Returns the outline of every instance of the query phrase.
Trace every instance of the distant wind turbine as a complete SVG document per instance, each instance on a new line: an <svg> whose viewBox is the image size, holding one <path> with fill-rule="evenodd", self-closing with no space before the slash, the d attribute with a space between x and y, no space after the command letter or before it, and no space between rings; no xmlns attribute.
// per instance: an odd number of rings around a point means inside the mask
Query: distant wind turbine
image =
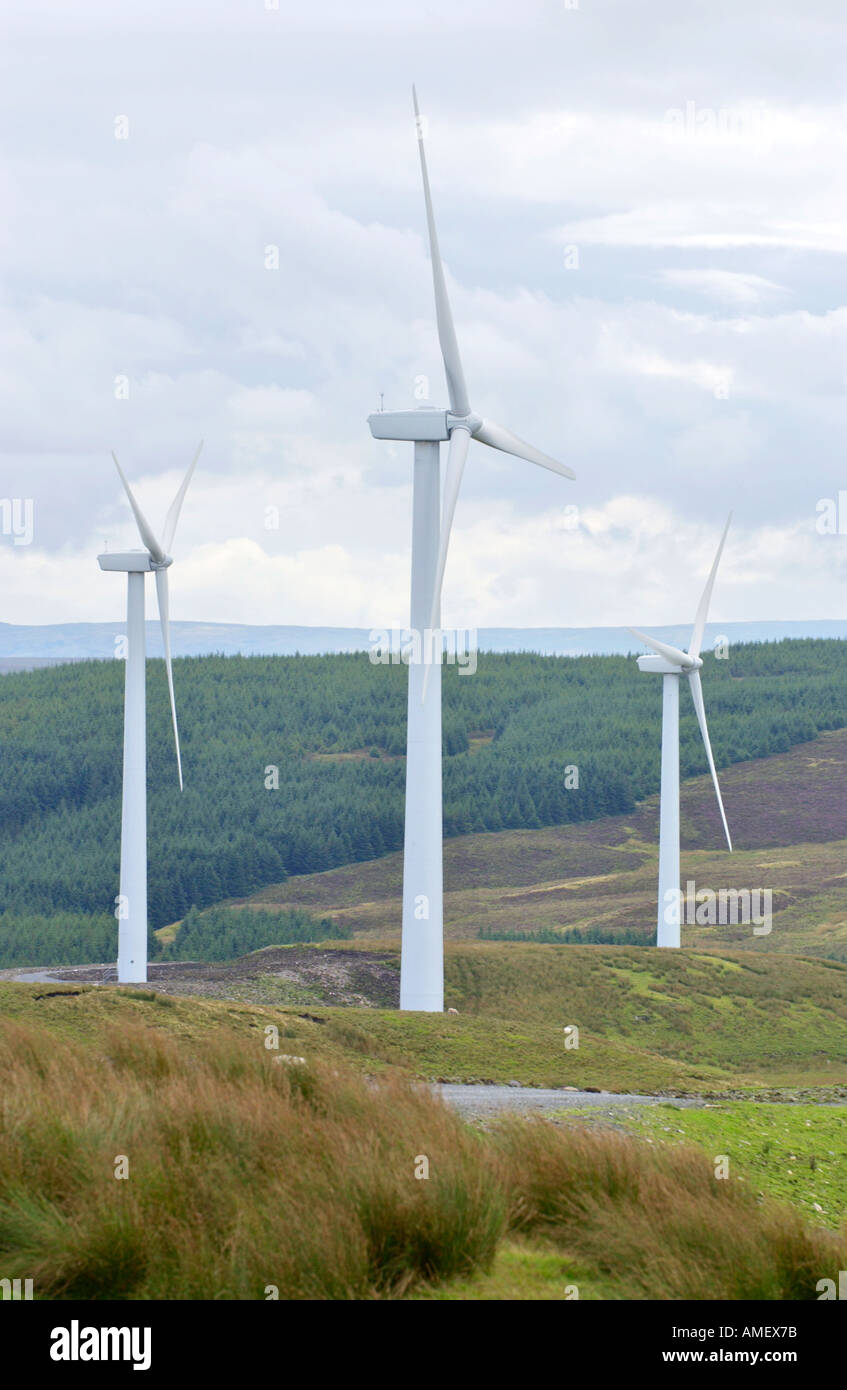
<svg viewBox="0 0 847 1390"><path fill-rule="evenodd" d="M154 571L176 751L179 786L184 787L172 671L169 617L168 569L173 562L169 553L185 494L202 448L202 440L167 515L161 545L148 523L113 452L113 458L133 512L145 550L102 554L97 558L102 570L128 573L121 848L118 949L118 982L135 983L147 980L147 858L145 573Z"/></svg>
<svg viewBox="0 0 847 1390"><path fill-rule="evenodd" d="M414 443L413 520L411 580L411 626L421 658L409 663L400 1009L443 1012L443 941L441 723L441 592L455 507L471 438L573 480L573 471L496 424L472 412L457 342L437 238L417 96L413 87L413 94L433 278L438 336L447 382L450 410L427 407L404 411L381 411L367 418L374 438L409 441ZM440 442L449 440L443 503L439 506Z"/></svg>
<svg viewBox="0 0 847 1390"><path fill-rule="evenodd" d="M679 804L680 790L679 767L679 685L682 674L687 677L706 753L729 851L732 846L710 743L705 713L700 674L703 664L700 654L711 596L719 563L732 517L730 512L697 612L688 651L684 652L632 628L628 629L657 655L639 657L636 662L642 672L663 675L663 687L658 912L657 945L661 947L680 947L680 867Z"/></svg>

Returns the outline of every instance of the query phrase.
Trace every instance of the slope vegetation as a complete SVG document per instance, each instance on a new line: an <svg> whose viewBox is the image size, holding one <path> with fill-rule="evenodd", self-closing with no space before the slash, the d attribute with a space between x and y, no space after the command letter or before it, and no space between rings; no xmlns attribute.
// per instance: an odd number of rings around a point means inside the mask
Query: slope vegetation
<svg viewBox="0 0 847 1390"><path fill-rule="evenodd" d="M217 1003L149 998L142 992L88 991L40 996L21 985L4 987L4 1004L18 999L18 1020L0 1022L0 1062L4 1077L4 1120L0 1127L0 1256L7 1278L33 1278L37 1297L51 1299L316 1299L523 1296L522 1287L554 1284L554 1298L579 1289L580 1298L815 1300L817 1280L847 1263L846 1234L813 1227L794 1209L759 1199L743 1182L717 1180L712 1160L694 1148L664 1148L618 1134L559 1128L542 1121L505 1125L488 1134L469 1129L422 1088L393 1075L367 1081L345 1066L293 1059L267 1049L261 1020Z"/></svg>
<svg viewBox="0 0 847 1390"><path fill-rule="evenodd" d="M772 931L755 936L750 925L683 926L684 945L810 955L847 960L847 730L836 730L782 754L738 764L719 774L735 849L731 855L726 848L710 778L697 776L683 783L681 795L682 881L713 890L769 889L773 896ZM579 938L655 940L658 816L658 797L649 797L630 814L605 817L586 824L465 836L445 843L445 932L453 940L477 938L480 933L568 932ZM401 854L316 875L300 876L256 894L247 904L299 906L353 928L359 938L395 939L402 880Z"/></svg>
<svg viewBox="0 0 847 1390"><path fill-rule="evenodd" d="M371 860L402 847L407 672L402 664L375 665L363 654L320 657L202 657L176 662L186 790L177 789L166 685L160 662L149 662L149 912L154 929L175 921L188 912L299 875ZM585 824L612 813L635 814L637 803L659 789L660 682L644 680L625 657L565 658L483 653L473 675L444 667L444 825L447 838L473 833ZM103 936L118 883L123 677L121 662L85 662L5 676L0 684L0 820L4 838L0 899L10 918L3 926L26 932L33 918L74 914L56 928L77 936L87 923ZM843 644L833 641L792 641L733 648L725 661L707 654L707 700L718 767L789 750L843 723ZM705 758L691 702L684 698L681 721L681 764L684 777L705 771ZM791 797L781 807L790 823Z"/></svg>
<svg viewBox="0 0 847 1390"><path fill-rule="evenodd" d="M396 1065L427 1079L493 1081L636 1092L721 1092L770 1088L847 1088L847 965L749 953L669 952L637 947L520 945L483 942L451 944L446 959L446 1001L459 1015L400 1013L396 1008L399 961L394 951L328 946L273 948L222 966L180 963L154 967L148 992L87 984L78 970L76 984L0 984L0 1014L65 1030L81 1039L129 1007L149 1023L195 1038L222 1019L255 1036L269 1021L285 1031L284 1051L330 1061L354 1057L369 1071ZM566 1046L565 1028L578 1031L578 1047Z"/></svg>

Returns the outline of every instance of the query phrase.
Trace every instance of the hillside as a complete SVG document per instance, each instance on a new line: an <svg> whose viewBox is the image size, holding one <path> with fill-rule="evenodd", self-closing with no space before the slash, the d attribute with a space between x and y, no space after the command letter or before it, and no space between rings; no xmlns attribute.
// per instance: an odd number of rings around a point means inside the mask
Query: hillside
<svg viewBox="0 0 847 1390"><path fill-rule="evenodd" d="M183 658L176 668L186 785L177 791L164 671L154 660L148 664L149 910L153 929L181 919L191 909L249 895L285 879L379 859L402 847L406 682L403 664L374 665L363 655L316 657ZM511 654L485 656L472 676L448 665L444 684L444 824L447 840L487 832L554 829L553 846L566 826L586 828L612 814L631 816L658 789L661 688L620 657L561 658ZM40 942L38 961L51 962L51 939L75 942L76 961L101 959L118 881L123 666L114 662L84 662L5 677L0 684L0 820L4 834L0 876L0 964L5 934ZM714 750L719 768L783 752L843 723L841 643L799 641L732 648L726 661L708 655L706 690ZM589 829L582 841L583 863L562 864L565 874L596 878L629 853L619 835L611 861L605 839ZM684 777L704 771L704 756L693 710L686 695L681 722L681 766ZM780 787L767 813L789 822L796 795ZM717 824L703 803L702 833ZM511 886L543 881L519 871ZM785 842L785 827L768 832Z"/></svg>
<svg viewBox="0 0 847 1390"><path fill-rule="evenodd" d="M482 942L452 944L446 955L446 1004L459 1014L403 1014L397 1010L398 952L352 945L272 948L223 965L151 965L149 990L122 990L102 983L101 969L73 968L59 972L66 984L15 984L0 981L0 1011L7 1017L43 1022L80 1036L121 1015L128 997L138 1018L197 1037L221 1019L250 1034L263 1018L284 1020L285 1051L323 1059L353 1058L369 1072L392 1063L427 1079L492 1081L624 1091L704 1093L783 1087L847 1087L847 965L739 952L667 952L643 947L526 945ZM565 1049L564 1026L579 1028L579 1048Z"/></svg>
<svg viewBox="0 0 847 1390"><path fill-rule="evenodd" d="M374 666L364 657L198 657L177 664L187 790L177 791L163 670L149 665L149 907L152 930L229 899L315 908L348 930L377 939L396 935L402 846L406 671L400 666ZM487 656L470 678L446 668L444 745L446 916L452 937L558 930L585 940L649 941L652 936L661 688L618 657L509 656ZM693 710L682 701L683 875L711 888L773 888L778 929L755 939L743 931L687 928L686 941L844 957L841 889L844 759L841 647L837 642L790 642L734 649L728 660L708 659L708 717L738 853L726 856L716 812ZM84 663L4 677L0 685L0 966L107 959L113 954L120 826L121 663ZM267 937L236 952L290 939Z"/></svg>
<svg viewBox="0 0 847 1390"><path fill-rule="evenodd" d="M769 935L754 936L749 926L683 926L683 944L700 948L733 946L758 953L785 952L847 960L847 730L837 730L783 754L735 765L721 771L721 785L735 849L731 855L721 845L721 825L709 777L685 780L681 792L682 878L705 888L770 888L773 892L773 929ZM482 932L599 931L609 934L638 931L647 944L655 932L658 826L658 798L653 795L628 814L602 818L586 824L465 836L445 843L445 933L451 940L474 939ZM255 894L246 904L306 907L350 928L362 939L396 938L403 855L393 854L372 862L293 879Z"/></svg>

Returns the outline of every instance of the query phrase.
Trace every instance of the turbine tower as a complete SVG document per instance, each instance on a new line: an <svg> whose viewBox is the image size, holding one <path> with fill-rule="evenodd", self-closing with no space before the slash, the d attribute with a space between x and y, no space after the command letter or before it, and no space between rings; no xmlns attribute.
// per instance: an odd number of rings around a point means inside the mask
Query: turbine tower
<svg viewBox="0 0 847 1390"><path fill-rule="evenodd" d="M147 980L147 820L145 596L145 574L152 569L155 576L180 788L184 788L173 682L169 622L168 569L172 563L170 551L184 497L202 447L202 440L167 515L161 545L148 523L113 452L113 458L133 512L145 550L98 556L100 569L128 573L122 804L120 895L118 902L118 983L139 983Z"/></svg>
<svg viewBox="0 0 847 1390"><path fill-rule="evenodd" d="M705 714L700 673L703 664L700 654L708 611L717 570L732 517L730 512L697 612L688 651L684 652L634 629L628 629L656 654L638 657L637 664L642 672L663 675L663 691L657 946L679 948L680 944L680 863L679 688L681 675L687 677L704 745L729 850L732 846L711 748Z"/></svg>
<svg viewBox="0 0 847 1390"><path fill-rule="evenodd" d="M409 667L400 1007L404 1010L443 1011L443 949L441 659L440 602L451 527L464 466L471 438L573 480L573 471L501 427L472 412L462 367L438 245L417 96L413 94L433 279L438 336L448 388L449 410L427 407L412 410L380 412L367 417L372 435L377 439L409 441L414 445L411 605L413 652ZM441 441L449 444L443 503L439 502Z"/></svg>

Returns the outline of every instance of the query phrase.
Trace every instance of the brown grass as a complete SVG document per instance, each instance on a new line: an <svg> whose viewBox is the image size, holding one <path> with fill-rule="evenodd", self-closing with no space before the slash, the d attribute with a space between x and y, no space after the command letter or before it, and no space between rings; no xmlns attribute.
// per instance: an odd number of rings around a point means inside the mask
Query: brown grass
<svg viewBox="0 0 847 1390"><path fill-rule="evenodd" d="M625 1298L810 1298L816 1281L846 1264L847 1242L804 1226L791 1211L756 1204L737 1184L715 1181L707 1161L697 1151L663 1151L622 1137L528 1122L508 1124L487 1136L468 1129L424 1088L399 1078L374 1083L326 1066L287 1064L261 1045L224 1035L199 1049L135 1024L110 1031L99 1044L78 1045L31 1027L6 1022L0 1030L0 1276L33 1278L37 1297L52 1299L263 1299L272 1285L287 1299L398 1297L423 1284L486 1270L509 1227L564 1246L613 1279ZM115 1179L118 1155L129 1160L129 1178ZM421 1155L429 1161L429 1178L414 1177Z"/></svg>
<svg viewBox="0 0 847 1390"><path fill-rule="evenodd" d="M352 1074L279 1062L260 1045L227 1040L196 1053L142 1027L114 1030L101 1054L46 1038L30 1028L6 1024L0 1035L0 1056L5 1077L0 1114L0 1260L5 1278L24 1270L43 1298L262 1298L267 1285L276 1285L281 1298L342 1298L394 1292L416 1279L436 1279L488 1265L504 1225L505 1203L480 1162L480 1141L429 1096L396 1081L374 1088ZM430 1160L430 1180L414 1179L415 1158L422 1153ZM114 1178L116 1155L129 1157L129 1179Z"/></svg>

